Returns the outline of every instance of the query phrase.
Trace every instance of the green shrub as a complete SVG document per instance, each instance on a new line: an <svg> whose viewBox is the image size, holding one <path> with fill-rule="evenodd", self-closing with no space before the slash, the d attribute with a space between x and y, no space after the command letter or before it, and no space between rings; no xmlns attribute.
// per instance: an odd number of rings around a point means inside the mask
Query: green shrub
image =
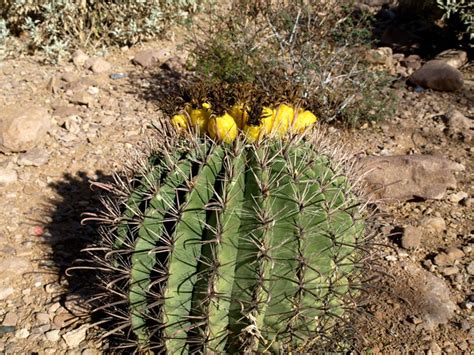
<svg viewBox="0 0 474 355"><path fill-rule="evenodd" d="M352 6L341 0L317 1L254 1L240 0L234 2L229 10L210 14L208 22L213 26L206 26L202 32L197 31L191 39L190 49L197 74L213 82L252 82L264 87L270 95L281 86L302 88L301 97L308 108L316 112L325 121L341 120L350 124L356 124L366 119L381 119L391 112L394 106L392 98L381 91L387 84L387 72L372 72L365 62L362 54L370 41L370 28L371 18L366 15L356 17L352 12ZM374 115L368 114L368 102Z"/></svg>
<svg viewBox="0 0 474 355"><path fill-rule="evenodd" d="M64 54L66 50L78 47L93 47L115 45L131 45L146 39L152 38L165 32L170 24L177 21L181 22L189 19L190 14L198 10L203 2L199 0L192 0L114 1L99 1L43 0L37 1L21 0L0 0L0 14L11 34L26 38L26 45L31 53L41 48L51 58L56 58Z"/></svg>

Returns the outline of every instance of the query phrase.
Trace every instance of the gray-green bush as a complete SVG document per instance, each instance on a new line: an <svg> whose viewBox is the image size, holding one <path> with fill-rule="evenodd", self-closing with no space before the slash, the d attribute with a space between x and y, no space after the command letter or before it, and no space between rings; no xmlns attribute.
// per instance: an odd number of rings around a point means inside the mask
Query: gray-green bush
<svg viewBox="0 0 474 355"><path fill-rule="evenodd" d="M56 59L71 49L79 47L94 47L114 45L130 45L165 33L170 24L188 20L191 14L197 11L204 1L192 0L112 1L100 1L42 0L38 1L22 0L0 0L0 16L10 33L25 39L25 44L29 51L43 50L50 59Z"/></svg>

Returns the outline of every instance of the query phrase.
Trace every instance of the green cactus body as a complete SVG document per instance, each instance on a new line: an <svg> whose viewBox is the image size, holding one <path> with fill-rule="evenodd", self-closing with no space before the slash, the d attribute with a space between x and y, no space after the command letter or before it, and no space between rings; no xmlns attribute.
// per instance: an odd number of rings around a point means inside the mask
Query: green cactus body
<svg viewBox="0 0 474 355"><path fill-rule="evenodd" d="M140 351L178 353L211 352L215 353L308 351L320 333L326 332L344 313L345 301L351 290L351 280L355 273L358 247L365 230L350 185L331 159L308 142L300 141L269 140L254 145L239 141L231 145L218 145L204 138L199 143L189 145L186 151L164 161L156 161L124 204L122 218L115 229L110 248L123 257L114 257L114 263L124 263L122 269L129 269L129 282L116 284L127 297L131 333Z"/></svg>

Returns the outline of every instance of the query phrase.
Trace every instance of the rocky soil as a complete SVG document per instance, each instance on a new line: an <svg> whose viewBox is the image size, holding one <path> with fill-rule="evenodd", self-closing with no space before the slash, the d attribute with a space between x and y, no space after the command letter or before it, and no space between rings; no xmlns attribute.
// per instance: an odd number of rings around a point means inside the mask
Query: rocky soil
<svg viewBox="0 0 474 355"><path fill-rule="evenodd" d="M80 254L80 250L96 237L93 225L80 223L84 212L94 212L100 205L98 189L90 183L107 184L124 163L153 131L152 122L161 118L154 96L155 88L176 79L183 71L184 56L172 43L162 42L126 50L118 50L103 58L90 58L84 53L75 53L70 63L54 66L41 64L32 57L7 60L0 64L0 214L0 353L38 353L95 354L108 347L94 336L97 329L87 315L81 276L64 272ZM355 130L336 125L328 128L331 135L345 142L368 171L366 178L378 211L375 221L376 241L380 247L373 265L375 278L370 284L353 323L358 348L377 353L427 351L432 354L469 352L474 350L473 288L474 262L474 228L472 211L473 169L474 65L462 62L458 70L439 63L430 65L417 77L408 77L424 63L419 57L407 57L382 48L379 56L369 53L375 66L385 66L395 77L393 90L399 99L397 114L384 121L368 123ZM432 78L436 89L450 90L455 86L456 91L433 91L428 83ZM450 72L435 80L441 69Z"/></svg>

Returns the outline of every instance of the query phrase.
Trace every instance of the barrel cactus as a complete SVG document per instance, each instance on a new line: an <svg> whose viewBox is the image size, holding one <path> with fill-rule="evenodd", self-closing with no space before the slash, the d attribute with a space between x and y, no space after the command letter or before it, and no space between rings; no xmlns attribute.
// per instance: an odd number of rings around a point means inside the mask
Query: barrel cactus
<svg viewBox="0 0 474 355"><path fill-rule="evenodd" d="M360 250L365 235L360 205L356 199L348 165L333 146L326 144L322 131L313 130L302 134L290 134L283 138L267 137L253 143L241 135L231 144L226 144L198 134L179 135L166 132L151 149L130 180L118 179L121 189L118 202L106 208L109 224L102 227L104 237L100 247L91 248L103 271L104 303L96 309L109 315L100 322L109 322L111 334L119 335L124 341L121 346L149 353L217 353L310 351L316 349L321 338L329 335L334 327L340 326L358 283Z"/></svg>

